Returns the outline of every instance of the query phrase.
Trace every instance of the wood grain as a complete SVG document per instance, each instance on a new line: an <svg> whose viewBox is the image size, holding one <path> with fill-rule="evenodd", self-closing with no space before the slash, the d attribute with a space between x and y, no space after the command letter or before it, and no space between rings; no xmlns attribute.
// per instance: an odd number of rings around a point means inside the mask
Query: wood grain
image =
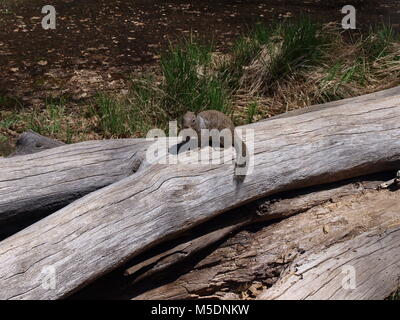
<svg viewBox="0 0 400 320"><path fill-rule="evenodd" d="M89 141L71 145L64 145L37 153L8 158L0 158L0 226L4 226L12 221L26 219L42 211L51 212L64 206L88 193L108 185L132 174L137 170L143 156L143 150L146 146L146 142L142 139L120 139L122 140Z"/></svg>
<svg viewBox="0 0 400 320"><path fill-rule="evenodd" d="M400 165L400 103L397 95L359 104L345 105L300 115L253 124L245 128L254 129L254 171L239 185L233 180L233 164L207 165L184 163L173 165L154 164L120 181L86 196L0 243L0 299L55 299L65 297L147 249L228 210L258 198L286 190L296 189L376 172L398 169ZM42 269L50 265L56 269L57 286L53 289L44 288ZM46 165L47 170L57 170L57 148L42 153L55 156ZM11 175L6 168L6 178L0 175L3 180L17 179L18 170ZM2 170L5 163L1 162Z"/></svg>
<svg viewBox="0 0 400 320"><path fill-rule="evenodd" d="M399 237L400 225L400 191L368 190L356 195L349 195L317 205L304 212L275 223L253 230L243 230L220 244L212 252L188 267L189 271L179 275L182 266L177 266L174 272L179 273L168 283L161 283L151 289L134 286L127 290L123 298L144 299L202 299L206 298L223 299L384 299L397 288L400 275ZM342 282L347 274L345 266L354 266L356 288L352 290L342 290Z"/></svg>

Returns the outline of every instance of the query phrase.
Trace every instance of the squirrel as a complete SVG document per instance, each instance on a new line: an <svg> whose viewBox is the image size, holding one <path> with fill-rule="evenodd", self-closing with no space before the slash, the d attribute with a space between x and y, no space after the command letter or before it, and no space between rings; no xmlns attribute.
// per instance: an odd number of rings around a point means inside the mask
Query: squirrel
<svg viewBox="0 0 400 320"><path fill-rule="evenodd" d="M236 167L245 167L248 163L248 150L246 145L238 136L235 131L235 127L232 121L228 116L221 112L216 110L207 110L199 113L197 115L193 112L188 112L184 115L182 123L183 128L189 128L194 130L197 134L200 148L202 146L201 139L201 130L204 129L213 130L211 129L216 129L220 132L225 129L227 129L231 132L232 145L235 149L236 153L235 172L235 176L244 176L242 175L236 175ZM220 140L220 145L224 148L224 143L222 137ZM186 142L190 140L190 138L187 138Z"/></svg>

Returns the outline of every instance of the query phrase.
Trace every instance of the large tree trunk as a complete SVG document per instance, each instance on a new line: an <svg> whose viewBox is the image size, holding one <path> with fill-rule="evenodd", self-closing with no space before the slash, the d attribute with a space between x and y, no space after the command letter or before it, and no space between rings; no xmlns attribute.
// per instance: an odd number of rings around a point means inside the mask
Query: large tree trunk
<svg viewBox="0 0 400 320"><path fill-rule="evenodd" d="M121 181L90 194L0 243L0 299L39 299L64 297L154 245L172 238L193 227L228 210L264 196L272 195L287 190L291 190L381 171L397 169L400 165L400 106L398 97L389 97L360 104L345 105L330 109L254 124L246 127L255 130L254 160L254 171L240 184L235 183L233 176L233 165L194 165L189 162L176 165L154 164ZM54 289L43 286L43 268L53 266L57 282ZM57 148L42 153L57 152Z"/></svg>

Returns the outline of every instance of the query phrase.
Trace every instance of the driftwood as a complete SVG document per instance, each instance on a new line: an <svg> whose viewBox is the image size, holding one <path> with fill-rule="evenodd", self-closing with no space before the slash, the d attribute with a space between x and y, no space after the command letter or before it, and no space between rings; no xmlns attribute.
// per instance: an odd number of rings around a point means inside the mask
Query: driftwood
<svg viewBox="0 0 400 320"><path fill-rule="evenodd" d="M138 257L140 261L133 261L123 274L126 276L132 276L131 284L136 283L154 274L156 274L193 256L202 250L225 238L236 231L252 224L286 218L306 211L316 206L344 196L359 194L367 190L377 188L382 181L385 181L394 174L388 173L353 179L341 182L289 192L258 200L248 205L237 208L224 214L205 225L201 225L196 229L191 231L189 236L183 237L176 243L172 243L169 248L160 250L161 252L157 254L152 250L153 254L149 257L144 258Z"/></svg>
<svg viewBox="0 0 400 320"><path fill-rule="evenodd" d="M179 277L173 278L170 282L140 293L141 287L131 287L124 298L145 299L191 299L198 298L243 299L249 298L272 299L382 299L388 296L399 286L400 274L400 252L399 248L400 232L400 191L374 190L366 190L356 195L349 195L326 202L297 215L254 231L242 231L222 243L212 252L189 266L178 266L169 273L180 273ZM346 287L349 271L355 270L355 288ZM185 273L180 270L185 267L191 272Z"/></svg>
<svg viewBox="0 0 400 320"><path fill-rule="evenodd" d="M0 159L0 224L3 234L8 232L4 227L14 226L37 218L52 212L87 194L124 178L135 172L142 162L144 149L149 143L142 139L120 139L122 140L91 141L70 145L61 146L37 153ZM36 135L28 134L27 148L23 148L24 152L31 150L31 137L36 138ZM53 144L49 138L47 146ZM44 142L39 136L40 141Z"/></svg>
<svg viewBox="0 0 400 320"><path fill-rule="evenodd" d="M356 299L364 300L386 298L400 286L400 252L399 248L400 234L400 221L396 220L391 227L387 229L377 228L369 232L365 232L350 240L345 241L317 251L313 250L305 256L295 261L275 285L270 290L266 290L257 298L262 299Z"/></svg>
<svg viewBox="0 0 400 320"><path fill-rule="evenodd" d="M301 188L381 171L398 169L400 165L400 121L400 107L398 98L390 97L357 105L335 107L335 113L328 109L288 118L277 119L247 126L255 131L254 158L254 172L246 177L244 182L238 186L233 179L233 164L205 165L186 163L175 165L154 164L121 181L90 194L0 243L0 299L39 299L64 297L158 243L168 240L230 209L261 197L288 190ZM43 285L43 268L51 266L58 284L53 289ZM60 147L42 153L50 153L65 147Z"/></svg>

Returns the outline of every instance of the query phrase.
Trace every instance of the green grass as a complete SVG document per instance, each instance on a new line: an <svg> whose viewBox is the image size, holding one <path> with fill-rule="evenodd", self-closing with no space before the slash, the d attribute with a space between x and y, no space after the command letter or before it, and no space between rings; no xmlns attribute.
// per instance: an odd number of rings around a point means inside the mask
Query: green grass
<svg viewBox="0 0 400 320"><path fill-rule="evenodd" d="M316 64L322 58L322 51L328 42L321 33L321 27L307 18L302 18L298 23L280 24L277 30L279 36L283 38L281 48L277 54L273 55L269 66L265 66L269 73L270 82L273 82L284 77L298 69L307 67Z"/></svg>
<svg viewBox="0 0 400 320"><path fill-rule="evenodd" d="M255 115L258 113L259 104L255 101L253 101L248 105L247 112L247 123L252 123Z"/></svg>
<svg viewBox="0 0 400 320"><path fill-rule="evenodd" d="M243 73L243 67L248 65L256 58L263 46L264 46L274 41L272 38L274 31L274 26L269 27L259 23L254 26L254 28L246 34L240 37L234 44L231 55L232 56L231 60L222 65L222 70L225 80L229 82L230 86L236 88L238 85L239 80Z"/></svg>
<svg viewBox="0 0 400 320"><path fill-rule="evenodd" d="M277 23L267 26L261 24L257 24L253 31L239 39L236 43L233 48L231 61L223 66L225 77L229 79L229 83L234 89L244 85L246 87L257 87L257 91L263 91L264 93L271 89L276 81L280 80L299 69L314 65L321 60L322 52L328 44L328 40L326 36L322 31L321 26L312 22L309 18L303 17L297 21L284 23Z"/></svg>
<svg viewBox="0 0 400 320"><path fill-rule="evenodd" d="M326 102L341 99L363 93L367 88L372 87L385 86L385 82L392 82L395 86L397 83L396 78L399 78L400 64L400 53L399 49L400 39L399 35L394 32L393 28L389 25L381 24L371 28L368 34L362 35L352 43L349 44L342 41L337 42L334 52L328 56L330 63L322 70L325 74L319 82L319 86L322 100L317 102Z"/></svg>
<svg viewBox="0 0 400 320"><path fill-rule="evenodd" d="M125 123L128 115L124 109L123 111L123 105L114 100L111 96L106 95L100 93L95 97L94 104L92 111L93 114L97 114L100 118L100 130L104 132L105 135L115 135L120 136L126 133Z"/></svg>
<svg viewBox="0 0 400 320"><path fill-rule="evenodd" d="M19 118L17 114L11 116L1 120L0 123L0 128L7 129L9 129L19 121Z"/></svg>
<svg viewBox="0 0 400 320"><path fill-rule="evenodd" d="M176 45L170 45L169 49L161 55L160 67L158 76L148 76L133 80L126 97L118 97L106 94L99 94L94 100L91 107L91 114L99 119L98 133L107 137L142 136L150 129L154 127L166 130L168 121L178 119L188 110L196 112L207 109L215 109L231 115L239 97L245 96L244 107L236 122L242 124L256 121L263 117L286 111L295 106L300 106L327 102L361 94L371 85L377 86L378 80L392 78L391 71L386 72L387 64L399 61L398 56L393 56L393 45L399 39L389 26L379 26L371 29L369 34L361 36L353 43L345 42L340 30L330 27L324 27L304 17L289 23L275 23L270 26L258 24L248 33L237 40L228 54L218 62L212 45L201 43L192 37ZM390 68L399 66L390 64Z"/></svg>
<svg viewBox="0 0 400 320"><path fill-rule="evenodd" d="M63 130L63 123L66 117L65 110L65 103L63 99L57 100L52 100L46 101L46 106L44 111L40 110L35 110L31 113L29 121L28 128L43 135L47 135L54 136L60 134Z"/></svg>
<svg viewBox="0 0 400 320"><path fill-rule="evenodd" d="M9 106L8 110L2 111L0 109L0 137L5 138L8 132L21 132L30 129L38 133L46 136L53 137L66 141L67 143L71 143L73 137L76 132L74 132L70 123L69 124L70 119L66 111L65 100L61 98L59 99L48 99L45 103L44 108L24 108L23 106L19 106L13 110Z"/></svg>
<svg viewBox="0 0 400 320"><path fill-rule="evenodd" d="M120 98L101 94L95 98L92 107L92 114L97 116L100 120L101 131L107 136L131 136L153 126L165 129L168 120L179 119L187 110L198 112L207 109L218 110L227 114L232 114L232 99L239 84L239 80L243 75L243 66L250 63L259 56L266 47L271 49L279 43L280 50L276 51L268 65L263 65L256 76L265 82L262 86L268 86L272 83L287 76L291 72L315 63L320 54L319 47L326 42L318 34L320 27L303 17L299 22L288 24L278 23L270 27L257 25L251 33L245 37L241 37L232 48L232 59L217 65L213 55L214 49L212 44L204 44L191 37L176 45L170 45L169 49L161 55L160 69L161 81L156 86L154 79L141 79L134 82L129 91L128 98ZM257 105L250 104L247 117L248 122L253 121L254 115L258 112Z"/></svg>
<svg viewBox="0 0 400 320"><path fill-rule="evenodd" d="M380 24L375 26L370 29L368 36L360 41L361 46L368 60L372 62L382 58L391 54L391 46L395 41L399 41L399 36L395 33L391 25Z"/></svg>
<svg viewBox="0 0 400 320"><path fill-rule="evenodd" d="M400 300L400 288L399 288L388 297L387 300Z"/></svg>
<svg viewBox="0 0 400 320"><path fill-rule="evenodd" d="M226 54L216 53L212 44L201 42L192 37L170 47L162 54L159 69L155 72L132 78L126 95L99 93L87 104L70 110L68 99L48 100L43 108L25 109L17 99L0 95L0 105L5 106L7 111L0 111L0 134L7 134L7 130L18 131L29 128L43 134L73 142L88 138L102 138L143 137L151 129L155 127L168 131L168 121L179 119L187 110L198 112L207 109L215 109L234 116L235 124L246 124L299 107L341 99L371 92L400 84L400 38L389 25L374 26L368 33L345 39L341 30L332 25L322 26L305 17L289 22L274 23L268 26L259 24L238 39ZM12 109L16 110L17 116L9 115Z"/></svg>
<svg viewBox="0 0 400 320"><path fill-rule="evenodd" d="M189 110L197 112L206 109L214 109L224 112L228 112L228 100L229 94L224 83L212 69L212 55L213 49L212 45L201 45L191 38L177 46L171 46L169 51L163 54L161 58L161 71L164 78L165 108L171 118L177 118L185 112Z"/></svg>
<svg viewBox="0 0 400 320"><path fill-rule="evenodd" d="M160 85L155 84L156 80L151 76L147 76L139 79L132 79L129 88L127 95L121 96L100 93L95 96L90 105L90 116L97 117L99 125L97 129L99 133L106 137L132 137L145 136L147 131L155 127L166 129L168 121L170 117L165 107L165 93Z"/></svg>

